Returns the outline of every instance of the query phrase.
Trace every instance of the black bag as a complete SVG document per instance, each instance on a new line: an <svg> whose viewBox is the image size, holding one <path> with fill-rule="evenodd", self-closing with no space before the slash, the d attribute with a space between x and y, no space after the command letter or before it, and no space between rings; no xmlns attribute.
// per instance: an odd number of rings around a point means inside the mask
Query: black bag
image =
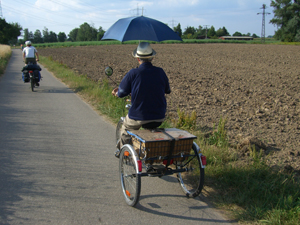
<svg viewBox="0 0 300 225"><path fill-rule="evenodd" d="M35 64L31 65L27 65L23 67L22 72L26 70L29 71L27 70L31 70L36 71L34 70L41 71L42 70L39 65Z"/></svg>
<svg viewBox="0 0 300 225"><path fill-rule="evenodd" d="M22 70L24 78L24 82L28 82L30 81L29 72L27 71L33 71L34 79L35 77L35 82L39 82L39 71L41 71L42 70L39 65L35 64L31 65L28 65L24 66Z"/></svg>
<svg viewBox="0 0 300 225"><path fill-rule="evenodd" d="M35 79L35 82L39 82L39 71L37 70L33 70L33 74Z"/></svg>
<svg viewBox="0 0 300 225"><path fill-rule="evenodd" d="M30 81L29 72L28 71L24 71L23 74L23 78L24 82L29 82Z"/></svg>

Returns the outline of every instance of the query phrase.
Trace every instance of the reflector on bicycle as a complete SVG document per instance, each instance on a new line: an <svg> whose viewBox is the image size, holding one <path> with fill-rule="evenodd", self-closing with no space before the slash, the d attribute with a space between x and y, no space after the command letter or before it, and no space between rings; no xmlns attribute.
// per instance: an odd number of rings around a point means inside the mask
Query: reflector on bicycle
<svg viewBox="0 0 300 225"><path fill-rule="evenodd" d="M127 189L126 192L126 194L129 198L131 194L130 193Z"/></svg>
<svg viewBox="0 0 300 225"><path fill-rule="evenodd" d="M130 155L128 151L126 151L123 153L125 154L123 155L128 157Z"/></svg>
<svg viewBox="0 0 300 225"><path fill-rule="evenodd" d="M142 172L142 161L141 160L137 160L138 164L138 168L139 172Z"/></svg>
<svg viewBox="0 0 300 225"><path fill-rule="evenodd" d="M203 167L204 165L205 167L207 163L206 162L206 156L202 155L201 154L201 159Z"/></svg>

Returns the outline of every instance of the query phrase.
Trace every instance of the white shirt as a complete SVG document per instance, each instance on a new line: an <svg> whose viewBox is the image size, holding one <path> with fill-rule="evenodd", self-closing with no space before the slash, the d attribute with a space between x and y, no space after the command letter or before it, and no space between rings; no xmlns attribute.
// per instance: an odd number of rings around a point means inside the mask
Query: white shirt
<svg viewBox="0 0 300 225"><path fill-rule="evenodd" d="M38 51L35 49L36 48L32 46L28 47L28 46L23 49L23 53L25 53L25 58L35 58L35 53Z"/></svg>

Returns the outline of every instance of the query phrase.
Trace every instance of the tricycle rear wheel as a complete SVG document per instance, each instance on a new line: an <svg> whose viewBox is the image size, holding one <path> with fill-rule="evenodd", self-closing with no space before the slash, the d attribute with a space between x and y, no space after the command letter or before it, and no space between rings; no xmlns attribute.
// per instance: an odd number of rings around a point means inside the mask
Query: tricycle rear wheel
<svg viewBox="0 0 300 225"><path fill-rule="evenodd" d="M203 169L200 162L200 158L197 149L197 147L194 143L191 152L191 156L185 158L184 162L179 162L178 168L183 168L188 170L185 172L179 173L177 174L177 178L180 184L183 191L187 197L194 197L198 196L201 192L203 188L204 182L204 167Z"/></svg>
<svg viewBox="0 0 300 225"><path fill-rule="evenodd" d="M121 183L122 190L126 203L130 206L135 206L137 203L139 199L141 187L141 176L138 172L138 167L137 158L135 154L134 155L134 150L126 145L122 147L120 155L119 168Z"/></svg>

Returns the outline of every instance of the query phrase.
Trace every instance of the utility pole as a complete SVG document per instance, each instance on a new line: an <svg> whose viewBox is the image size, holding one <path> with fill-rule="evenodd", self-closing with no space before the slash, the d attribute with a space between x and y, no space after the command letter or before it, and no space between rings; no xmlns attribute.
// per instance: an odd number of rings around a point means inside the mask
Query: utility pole
<svg viewBox="0 0 300 225"><path fill-rule="evenodd" d="M135 9L133 9L133 11L137 11L137 16L139 16L139 10L142 10L142 17L143 15L144 8L139 8L137 3L137 8Z"/></svg>
<svg viewBox="0 0 300 225"><path fill-rule="evenodd" d="M1 0L0 1L0 18L4 18L3 17L2 11Z"/></svg>
<svg viewBox="0 0 300 225"><path fill-rule="evenodd" d="M207 27L210 25L202 25L205 27L206 31L206 38L204 39L207 39Z"/></svg>
<svg viewBox="0 0 300 225"><path fill-rule="evenodd" d="M172 21L168 21L172 23L171 27L172 25L172 29L174 29L175 25L175 23L177 23L177 21L175 21L173 18Z"/></svg>
<svg viewBox="0 0 300 225"><path fill-rule="evenodd" d="M261 39L261 43L265 43L265 17L266 13L268 15L271 13L265 12L266 6L264 3L261 9L263 9L263 12L261 13L257 13L257 15L260 14L262 14L262 24Z"/></svg>

